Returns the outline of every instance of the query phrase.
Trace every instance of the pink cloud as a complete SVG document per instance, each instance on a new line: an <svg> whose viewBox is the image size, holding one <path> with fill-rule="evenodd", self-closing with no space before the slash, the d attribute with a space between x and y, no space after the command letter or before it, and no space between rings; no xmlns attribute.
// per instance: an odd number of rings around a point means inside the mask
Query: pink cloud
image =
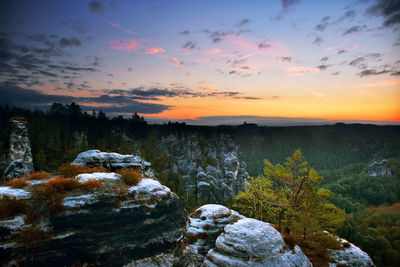
<svg viewBox="0 0 400 267"><path fill-rule="evenodd" d="M117 28L121 28L122 26L120 24L111 22L109 21L107 21L108 24L112 26Z"/></svg>
<svg viewBox="0 0 400 267"><path fill-rule="evenodd" d="M136 39L128 39L130 40L124 39L126 40L118 41L114 41L110 46L109 44L108 48L116 50L125 51L129 51L134 50L135 52L140 44Z"/></svg>
<svg viewBox="0 0 400 267"><path fill-rule="evenodd" d="M153 47L155 48L150 48L146 50L145 54L154 54L164 52L166 51L162 48L160 47Z"/></svg>

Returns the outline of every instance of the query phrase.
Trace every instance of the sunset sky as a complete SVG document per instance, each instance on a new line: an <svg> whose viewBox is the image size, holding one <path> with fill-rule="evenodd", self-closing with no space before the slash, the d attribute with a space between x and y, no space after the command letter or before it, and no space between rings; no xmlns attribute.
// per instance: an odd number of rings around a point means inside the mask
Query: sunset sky
<svg viewBox="0 0 400 267"><path fill-rule="evenodd" d="M103 110L110 116L139 113L151 122L184 121L194 124L215 124L253 122L264 124L293 121L301 123L332 121L400 122L400 0L377 0L319 1L315 0L227 1L95 1L7 0L0 3L0 104L45 109L53 102L67 103L76 102L86 111Z"/></svg>

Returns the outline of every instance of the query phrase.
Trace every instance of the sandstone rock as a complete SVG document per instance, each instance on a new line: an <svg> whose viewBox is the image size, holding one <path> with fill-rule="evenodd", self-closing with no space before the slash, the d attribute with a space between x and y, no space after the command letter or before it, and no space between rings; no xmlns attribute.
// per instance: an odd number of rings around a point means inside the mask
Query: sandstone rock
<svg viewBox="0 0 400 267"><path fill-rule="evenodd" d="M142 160L139 156L129 155L124 155L117 153L112 153L102 152L98 150L89 150L79 154L76 159L71 163L77 165L86 165L91 167L99 165L111 170L115 170L123 168L135 167L139 167L145 171L151 166L151 163Z"/></svg>
<svg viewBox="0 0 400 267"><path fill-rule="evenodd" d="M373 164L369 165L368 172L369 176L390 176L392 175L391 171L389 167L389 162L385 159L380 162L374 162Z"/></svg>
<svg viewBox="0 0 400 267"><path fill-rule="evenodd" d="M27 127L25 122L19 120L13 119L11 122L10 147L10 152L9 157L10 163L3 173L3 175L7 180L13 178L21 176L25 173L32 173L34 169L30 143L28 135Z"/></svg>
<svg viewBox="0 0 400 267"><path fill-rule="evenodd" d="M362 267L371 267L375 266L369 255L356 246L344 239L339 238L344 249L338 250L328 250L330 254L332 259L336 261L336 263L329 263L329 267L334 267L338 264L343 264L347 266Z"/></svg>
<svg viewBox="0 0 400 267"><path fill-rule="evenodd" d="M285 247L283 239L280 233L269 224L258 220L246 218L231 224L226 225L222 234L217 238L215 247L209 251L205 260L203 266L290 266L313 266L297 245L293 251Z"/></svg>
<svg viewBox="0 0 400 267"><path fill-rule="evenodd" d="M187 233L186 239L189 244L189 252L192 258L195 258L199 266L200 266L209 250L215 246L215 241L226 225L232 222L240 219L244 217L236 212L222 205L210 204L206 204L195 210L189 217L189 227Z"/></svg>
<svg viewBox="0 0 400 267"><path fill-rule="evenodd" d="M63 203L65 210L58 214L47 218L47 226L34 226L46 231L48 236L43 240L27 245L16 242L15 233L0 242L1 255L0 265L31 266L122 266L136 260L170 253L183 238L185 234L187 225L186 213L179 198L166 187L151 179L143 179L138 185L129 187L124 191L114 192L112 186L90 194L79 194L75 193L64 198ZM24 221L18 217L12 220L7 219L6 224L12 223L20 228L29 226L20 224Z"/></svg>

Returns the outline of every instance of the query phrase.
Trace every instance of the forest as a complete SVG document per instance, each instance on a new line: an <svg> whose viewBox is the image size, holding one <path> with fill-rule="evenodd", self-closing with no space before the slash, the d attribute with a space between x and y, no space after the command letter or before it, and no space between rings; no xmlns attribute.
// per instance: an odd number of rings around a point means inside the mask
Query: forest
<svg viewBox="0 0 400 267"><path fill-rule="evenodd" d="M395 266L400 260L400 212L398 203L400 196L400 127L339 123L334 125L283 127L269 127L246 123L236 126L193 126L182 123L165 123L161 125L150 125L137 113L127 118L120 116L109 118L103 111L83 112L79 106L73 103L66 105L54 103L48 111L31 110L0 105L0 173L4 170L9 148L10 122L11 117L24 117L27 122L35 169L55 173L62 164L72 161L78 153L89 149L139 155L151 163L161 182L168 186L181 197L189 211L199 205L194 194L183 194L185 180L177 173L171 171L172 163L168 153L158 143L159 139L172 135L195 135L201 144L217 136L230 136L238 148L240 159L247 163L247 169L251 179L263 176L268 162L269 169L274 169L279 164L284 164L287 158L299 149L302 155L318 174L318 187L333 193L326 202L340 208L343 221L337 232L342 237L359 246L370 255L377 266ZM369 164L384 159L388 160L392 176L369 176L368 171ZM225 204L236 208L240 203L234 200ZM205 158L201 160L205 164L212 164L212 158ZM264 219L272 217L266 215ZM253 217L260 216L254 213Z"/></svg>

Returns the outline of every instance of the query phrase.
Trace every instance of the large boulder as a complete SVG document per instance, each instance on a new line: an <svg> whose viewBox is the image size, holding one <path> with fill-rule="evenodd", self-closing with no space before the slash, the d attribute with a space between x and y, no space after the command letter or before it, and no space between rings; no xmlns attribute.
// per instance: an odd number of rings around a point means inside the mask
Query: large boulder
<svg viewBox="0 0 400 267"><path fill-rule="evenodd" d="M139 167L143 170L147 170L151 165L151 163L142 160L139 156L135 156L130 154L124 155L118 153L114 153L102 152L98 150L89 150L79 154L76 158L71 164L78 165L86 165L90 167L99 166L99 165L111 170L115 170L123 168L127 168L134 167L134 168Z"/></svg>
<svg viewBox="0 0 400 267"><path fill-rule="evenodd" d="M268 223L253 219L245 218L231 224L226 225L222 234L217 237L215 247L209 251L205 260L203 266L265 266L302 266L307 267L312 265L310 261L297 245L293 250L287 248L280 233Z"/></svg>
<svg viewBox="0 0 400 267"><path fill-rule="evenodd" d="M358 247L344 239L340 238L339 239L342 249L332 250L328 250L332 259L336 262L329 263L329 267L336 267L339 263L343 266L366 267L371 267L375 266L369 255Z"/></svg>
<svg viewBox="0 0 400 267"><path fill-rule="evenodd" d="M385 159L380 162L375 162L369 166L368 170L369 176L390 176L392 175L391 171L389 167L389 162Z"/></svg>
<svg viewBox="0 0 400 267"><path fill-rule="evenodd" d="M7 180L13 178L22 176L25 173L32 173L34 169L33 160L32 156L30 142L26 122L20 119L12 119L11 122L10 145L9 162L10 162L3 175Z"/></svg>
<svg viewBox="0 0 400 267"><path fill-rule="evenodd" d="M129 187L120 187L117 191L115 179L119 176L112 174L104 174L98 173L90 176L80 175L79 180L84 183L87 178L95 179L97 175L100 181L114 181L109 187L105 184L97 192L83 193L78 191L65 197L62 202L64 210L56 215L47 217L46 220L39 220L43 224L35 224L34 228L46 232L45 238L34 240L29 244L19 243L18 233L33 226L24 222L24 216L0 219L0 232L9 234L0 238L1 266L122 266L131 262L156 255L170 253L185 236L187 221L186 213L180 200L170 189L151 179L143 179L138 185ZM12 192L7 188L0 191L7 195L14 194L20 195L24 192ZM9 225L13 225L13 230L8 229Z"/></svg>
<svg viewBox="0 0 400 267"><path fill-rule="evenodd" d="M233 210L221 205L213 204L206 204L197 209L189 215L189 226L186 237L186 240L188 244L188 252L191 256L198 264L200 266L207 254L209 250L215 246L215 241L220 234L222 233L225 226L230 223L236 221L245 217Z"/></svg>

